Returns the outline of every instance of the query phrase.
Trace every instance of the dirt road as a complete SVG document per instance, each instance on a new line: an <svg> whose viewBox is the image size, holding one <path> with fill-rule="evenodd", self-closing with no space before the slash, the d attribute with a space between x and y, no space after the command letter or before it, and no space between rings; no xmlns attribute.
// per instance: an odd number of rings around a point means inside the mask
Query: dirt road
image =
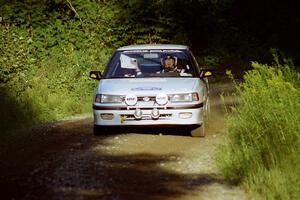
<svg viewBox="0 0 300 200"><path fill-rule="evenodd" d="M74 200L88 199L123 200L166 200L173 199L190 200L247 199L242 190L227 183L219 176L214 160L216 146L223 141L224 130L222 106L217 94L224 89L214 86L213 93L211 117L206 138L194 138L184 135L170 133L166 135L133 133L106 135L96 137L92 135L92 118L66 121L38 127L32 130L25 142L19 142L16 149L8 148L2 156L0 171L0 199L27 199L33 200L37 199Z"/></svg>

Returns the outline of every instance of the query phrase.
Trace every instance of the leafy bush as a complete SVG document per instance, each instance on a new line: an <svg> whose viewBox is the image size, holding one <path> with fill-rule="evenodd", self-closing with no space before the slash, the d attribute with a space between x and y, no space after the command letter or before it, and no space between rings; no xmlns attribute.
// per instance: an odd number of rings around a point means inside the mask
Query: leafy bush
<svg viewBox="0 0 300 200"><path fill-rule="evenodd" d="M148 43L162 43L166 41L166 30L162 28L163 23L157 24L159 20L151 21L160 14L145 6L143 1L122 2L118 1L94 1L76 0L72 1L56 0L34 0L32 1L6 1L0 8L0 50L1 54L0 61L0 70L1 112L3 113L0 117L1 123L0 128L1 132L33 124L55 120L74 115L91 112L92 93L97 82L88 79L88 74L91 69L97 69L102 70L109 57L115 48L129 44ZM133 13L140 8L150 11L145 14L151 18L143 17L144 13ZM150 7L160 6L158 2L147 2ZM146 25L140 22L142 18L146 20Z"/></svg>
<svg viewBox="0 0 300 200"><path fill-rule="evenodd" d="M67 1L48 1L44 0L27 2L17 1L8 2L0 8L1 17L0 24L0 50L1 54L0 63L1 114L0 118L1 122L0 128L1 132L33 124L55 120L74 115L91 112L91 96L96 82L89 80L88 75L90 69L102 69L107 61L116 44L108 38L114 37L110 27L116 27L116 20L114 20L114 5L103 6L103 3L81 1L77 1L72 5L74 9L69 6Z"/></svg>
<svg viewBox="0 0 300 200"><path fill-rule="evenodd" d="M294 70L290 62L281 66L277 59L273 66L262 65L254 62L252 65L254 69L245 75L245 82L236 88L239 96L239 105L232 108L232 113L228 114L226 118L226 124L227 132L225 145L221 146L218 158L218 164L225 177L234 182L238 183L242 182L252 189L252 191L257 192L267 199L293 199L300 194L298 187L300 179L300 160L298 157L300 150L300 73Z"/></svg>

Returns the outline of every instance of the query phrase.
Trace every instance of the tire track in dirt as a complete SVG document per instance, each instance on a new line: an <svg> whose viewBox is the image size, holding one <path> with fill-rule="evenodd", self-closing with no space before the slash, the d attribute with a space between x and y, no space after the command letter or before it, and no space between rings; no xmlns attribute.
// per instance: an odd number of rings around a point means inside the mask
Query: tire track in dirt
<svg viewBox="0 0 300 200"><path fill-rule="evenodd" d="M207 136L203 138L194 138L184 135L170 133L166 135L157 134L123 133L111 135L107 134L97 137L92 136L92 118L60 122L54 124L40 127L33 130L31 142L22 145L22 150L11 154L5 165L1 166L1 177L0 182L1 186L0 195L1 199L79 199L131 200L140 199L146 200L159 199L203 200L218 199L247 199L244 191L227 183L219 174L214 161L216 146L222 143L224 135L224 116L219 95L221 91L227 90L231 87L212 85L211 114L207 129Z"/></svg>

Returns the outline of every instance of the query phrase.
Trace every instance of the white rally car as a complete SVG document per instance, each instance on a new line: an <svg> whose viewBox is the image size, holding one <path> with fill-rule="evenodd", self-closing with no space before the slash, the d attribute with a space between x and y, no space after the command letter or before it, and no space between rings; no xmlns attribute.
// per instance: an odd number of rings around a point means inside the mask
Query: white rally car
<svg viewBox="0 0 300 200"><path fill-rule="evenodd" d="M205 136L205 117L208 113L209 109L208 84L207 77L212 75L211 71L206 69L200 69L193 55L187 46L179 45L136 45L118 48L112 56L105 69L103 74L99 71L90 71L90 78L100 80L98 85L95 90L93 103L94 125L94 134L97 135L104 133L109 133L112 128L139 127L174 127L178 130L188 130L194 136ZM165 59L173 59L174 66L173 70L165 70Z"/></svg>

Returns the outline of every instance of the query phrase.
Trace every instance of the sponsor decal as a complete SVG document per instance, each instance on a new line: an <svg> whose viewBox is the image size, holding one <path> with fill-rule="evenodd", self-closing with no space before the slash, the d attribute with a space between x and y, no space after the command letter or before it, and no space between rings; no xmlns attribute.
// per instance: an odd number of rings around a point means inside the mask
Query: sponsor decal
<svg viewBox="0 0 300 200"><path fill-rule="evenodd" d="M147 53L149 52L154 53L158 53L162 52L167 53L179 53L183 51L179 50L165 49L150 50L144 49L140 49L142 50L126 50L122 52L129 54L132 53Z"/></svg>
<svg viewBox="0 0 300 200"><path fill-rule="evenodd" d="M136 87L138 88L133 88L130 90L135 91L153 91L158 90L158 91L162 90L162 88L154 87Z"/></svg>
<svg viewBox="0 0 300 200"><path fill-rule="evenodd" d="M137 96L133 94L128 94L130 95L126 95L125 99L125 103L130 106L132 106L136 104L137 102Z"/></svg>

